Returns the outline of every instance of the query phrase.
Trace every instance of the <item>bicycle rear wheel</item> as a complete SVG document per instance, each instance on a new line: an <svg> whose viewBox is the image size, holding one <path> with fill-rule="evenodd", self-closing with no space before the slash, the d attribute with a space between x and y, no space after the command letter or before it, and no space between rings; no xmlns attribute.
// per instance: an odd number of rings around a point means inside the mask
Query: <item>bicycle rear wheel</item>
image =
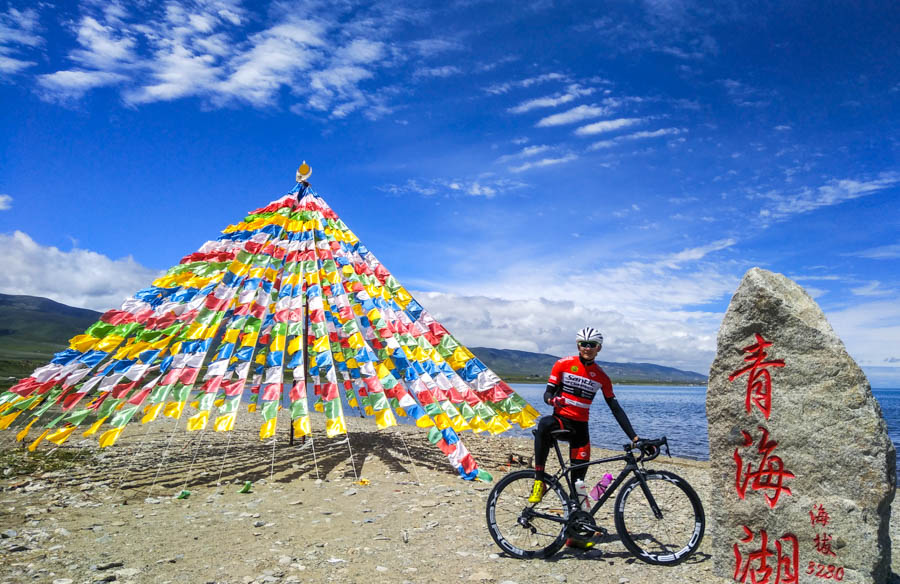
<svg viewBox="0 0 900 584"><path fill-rule="evenodd" d="M523 470L508 474L496 484L489 495L486 510L487 526L492 537L500 548L511 555L523 559L550 557L562 547L565 541L565 529L569 514L568 499L559 483L550 477L544 479L547 489L541 502L536 504L529 503L528 499L532 492L533 483L538 474L533 470Z"/></svg>
<svg viewBox="0 0 900 584"><path fill-rule="evenodd" d="M625 547L641 560L651 564L672 565L682 562L699 547L705 530L705 518L702 505L696 493L685 480L670 472L649 470L644 472L645 485L662 514L658 517L653 511L649 500L637 477L633 477L622 486L615 503L615 527Z"/></svg>

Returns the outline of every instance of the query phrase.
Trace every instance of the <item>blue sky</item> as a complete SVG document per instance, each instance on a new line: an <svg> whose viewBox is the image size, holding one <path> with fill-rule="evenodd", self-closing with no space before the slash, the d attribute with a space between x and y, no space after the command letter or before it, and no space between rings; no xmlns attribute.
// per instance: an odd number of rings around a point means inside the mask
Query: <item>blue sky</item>
<svg viewBox="0 0 900 584"><path fill-rule="evenodd" d="M575 329L591 323L607 336L601 359L651 362L706 372L714 355L717 329L731 296L747 268L758 266L790 276L814 296L875 387L900 387L900 170L897 157L900 86L900 12L893 3L773 3L665 1L555 2L373 2L108 1L0 3L0 292L37 295L100 310L111 308L247 212L287 193L299 162L310 162L314 187L392 272L465 344L568 354Z"/></svg>

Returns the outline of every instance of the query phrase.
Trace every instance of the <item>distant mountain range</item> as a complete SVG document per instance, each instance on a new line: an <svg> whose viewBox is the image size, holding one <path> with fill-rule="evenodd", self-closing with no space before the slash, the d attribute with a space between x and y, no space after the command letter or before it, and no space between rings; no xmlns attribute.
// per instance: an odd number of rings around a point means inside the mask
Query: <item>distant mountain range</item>
<svg viewBox="0 0 900 584"><path fill-rule="evenodd" d="M471 351L502 378L507 381L516 382L545 382L553 365L560 357L547 354L513 350L478 347L470 347ZM598 361L597 362L615 383L646 384L676 384L693 385L706 384L707 376L699 373L647 363L623 363Z"/></svg>
<svg viewBox="0 0 900 584"><path fill-rule="evenodd" d="M71 337L81 333L100 318L101 313L91 310L71 307L45 298L0 294L0 377L23 377L50 359L54 353L66 348ZM514 350L480 347L469 347L473 353L506 381L543 383L558 356ZM660 384L706 384L707 376L698 373L647 363L615 363L597 361L615 383Z"/></svg>

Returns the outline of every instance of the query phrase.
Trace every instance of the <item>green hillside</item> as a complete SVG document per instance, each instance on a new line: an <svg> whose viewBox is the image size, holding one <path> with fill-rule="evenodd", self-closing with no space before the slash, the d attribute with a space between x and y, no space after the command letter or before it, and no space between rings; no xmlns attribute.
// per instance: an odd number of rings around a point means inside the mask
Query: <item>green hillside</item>
<svg viewBox="0 0 900 584"><path fill-rule="evenodd" d="M101 313L90 310L71 307L42 297L23 296L0 294L0 381L4 381L9 377L23 377L52 358L53 354L66 348L71 337L81 333L98 319Z"/></svg>
<svg viewBox="0 0 900 584"><path fill-rule="evenodd" d="M471 351L502 378L509 382L532 382L543 383L549 374L551 367L559 357L546 354L480 347L470 347ZM706 384L707 376L699 373L647 363L618 363L597 361L614 383L647 384Z"/></svg>

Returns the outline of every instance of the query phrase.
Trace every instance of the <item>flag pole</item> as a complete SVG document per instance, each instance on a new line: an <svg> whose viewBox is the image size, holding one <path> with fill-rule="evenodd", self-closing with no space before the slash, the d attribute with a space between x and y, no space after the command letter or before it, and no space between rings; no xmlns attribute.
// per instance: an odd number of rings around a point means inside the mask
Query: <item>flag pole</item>
<svg viewBox="0 0 900 584"><path fill-rule="evenodd" d="M308 305L304 297L304 309L302 312L302 324L301 328L303 352L302 357L303 379L304 389L306 389L307 380L309 375L307 354L308 335ZM308 164L304 160L298 169L296 175L296 181L299 186L297 193L298 202L303 197L310 186L306 179L310 176L312 171ZM289 445L293 446L294 442L294 434L293 419L289 424ZM295 378L292 383L297 383ZM305 444L305 436L303 442Z"/></svg>

